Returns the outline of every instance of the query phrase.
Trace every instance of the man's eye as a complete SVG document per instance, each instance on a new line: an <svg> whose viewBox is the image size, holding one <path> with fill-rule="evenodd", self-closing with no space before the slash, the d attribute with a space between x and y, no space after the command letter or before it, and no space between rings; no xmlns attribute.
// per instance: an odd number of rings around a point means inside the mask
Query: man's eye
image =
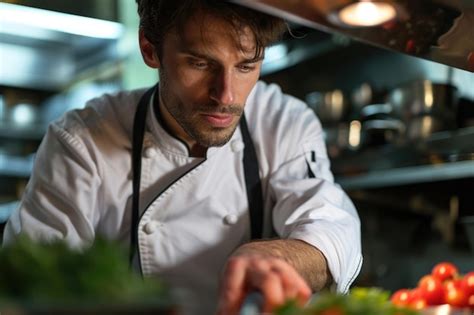
<svg viewBox="0 0 474 315"><path fill-rule="evenodd" d="M255 68L256 67L252 65L248 65L244 64L243 65L239 65L239 70L245 73L253 71Z"/></svg>
<svg viewBox="0 0 474 315"><path fill-rule="evenodd" d="M205 69L208 65L208 63L206 62L201 61L197 61L191 60L190 62L189 60L189 64L194 67L198 69Z"/></svg>

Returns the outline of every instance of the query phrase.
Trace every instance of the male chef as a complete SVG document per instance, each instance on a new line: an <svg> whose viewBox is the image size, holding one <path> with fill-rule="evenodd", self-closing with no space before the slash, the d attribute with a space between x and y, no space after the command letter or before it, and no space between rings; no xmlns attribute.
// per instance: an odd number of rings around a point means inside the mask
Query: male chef
<svg viewBox="0 0 474 315"><path fill-rule="evenodd" d="M151 88L101 96L88 102L84 109L71 111L51 124L37 153L34 170L19 207L13 214L6 228L4 240L8 244L20 233L26 233L35 239L63 239L76 248L91 244L98 235L129 244L131 262L144 276L162 278L186 297L181 301L184 314L237 314L246 296L255 291L262 293L266 313L289 298L305 303L312 293L331 286L340 292L346 292L361 268L360 222L353 204L332 178L320 123L314 113L301 101L283 93L278 86L258 81L266 46L278 39L285 27L281 20L224 1L214 0L137 0L140 19L139 44L145 64L159 72L160 82Z"/></svg>

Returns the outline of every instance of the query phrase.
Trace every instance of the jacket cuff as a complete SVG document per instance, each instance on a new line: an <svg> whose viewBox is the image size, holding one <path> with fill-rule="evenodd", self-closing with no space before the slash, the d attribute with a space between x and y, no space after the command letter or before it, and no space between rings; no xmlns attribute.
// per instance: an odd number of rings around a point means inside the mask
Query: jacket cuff
<svg viewBox="0 0 474 315"><path fill-rule="evenodd" d="M335 283L336 291L339 293L347 293L351 285L354 281L359 273L361 268L363 259L360 248L360 244L353 242L349 244L338 245L338 238L330 235L335 233L326 229L325 234L316 234L307 230L305 227L300 227L289 234L288 238L301 240L313 246L317 249L320 250L325 257L332 276ZM322 227L317 227L320 232ZM312 231L315 227L311 227Z"/></svg>

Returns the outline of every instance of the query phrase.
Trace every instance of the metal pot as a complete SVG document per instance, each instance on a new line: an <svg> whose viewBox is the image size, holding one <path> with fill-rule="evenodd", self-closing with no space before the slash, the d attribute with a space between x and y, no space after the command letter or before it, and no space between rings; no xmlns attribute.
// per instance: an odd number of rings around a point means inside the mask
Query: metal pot
<svg viewBox="0 0 474 315"><path fill-rule="evenodd" d="M412 118L407 125L407 140L419 140L428 138L434 133L445 130L450 129L452 126L442 119L436 116L429 115L425 115Z"/></svg>
<svg viewBox="0 0 474 315"><path fill-rule="evenodd" d="M381 145L400 142L404 138L405 132L405 125L402 121L398 119L390 118L386 117L385 119L375 119L367 120L362 123L362 139L364 145L369 146Z"/></svg>
<svg viewBox="0 0 474 315"><path fill-rule="evenodd" d="M392 116L393 112L393 108L390 104L386 103L382 103L380 104L370 104L365 106L361 108L360 112L360 116L363 120L386 116Z"/></svg>
<svg viewBox="0 0 474 315"><path fill-rule="evenodd" d="M404 121L408 121L414 117L422 115L434 115L442 117L447 120L454 120L456 115L458 96L457 89L454 85L434 83L428 80L414 82L397 88L391 91L388 95L388 102L393 108L394 113Z"/></svg>
<svg viewBox="0 0 474 315"><path fill-rule="evenodd" d="M331 158L335 158L349 151L357 151L360 147L362 145L361 122L357 120L352 120L354 121L348 122L340 123L324 129L325 133L325 138L329 155Z"/></svg>
<svg viewBox="0 0 474 315"><path fill-rule="evenodd" d="M306 97L306 101L310 108L314 110L321 122L326 123L334 123L342 121L346 119L350 111L349 100L341 90L337 89L332 91L324 92L315 92L309 93Z"/></svg>

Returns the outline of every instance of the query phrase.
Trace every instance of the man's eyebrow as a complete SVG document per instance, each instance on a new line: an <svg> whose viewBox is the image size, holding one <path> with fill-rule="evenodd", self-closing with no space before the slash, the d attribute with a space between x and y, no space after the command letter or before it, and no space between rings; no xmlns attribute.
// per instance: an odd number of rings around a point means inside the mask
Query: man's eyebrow
<svg viewBox="0 0 474 315"><path fill-rule="evenodd" d="M181 53L191 55L191 56L199 58L204 59L212 60L213 58L209 56L198 52L191 49L185 49L181 50Z"/></svg>
<svg viewBox="0 0 474 315"><path fill-rule="evenodd" d="M259 56L252 58L245 59L240 63L256 63L263 60L264 58L263 54L260 56Z"/></svg>
<svg viewBox="0 0 474 315"><path fill-rule="evenodd" d="M184 49L180 52L182 53L190 55L194 57L203 59L208 60L213 60L215 59L211 56L197 52L197 51L187 48L189 49ZM256 63L264 59L263 53L261 56L259 56L251 58L246 58L242 59L239 63L245 64Z"/></svg>

